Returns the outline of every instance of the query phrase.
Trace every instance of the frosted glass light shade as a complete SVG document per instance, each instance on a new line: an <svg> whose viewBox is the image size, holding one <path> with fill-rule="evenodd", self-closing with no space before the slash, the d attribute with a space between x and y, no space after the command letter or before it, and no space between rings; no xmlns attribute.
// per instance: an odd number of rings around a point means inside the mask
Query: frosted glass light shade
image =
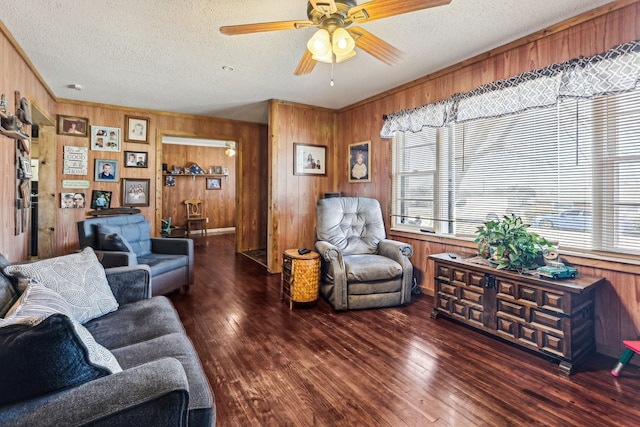
<svg viewBox="0 0 640 427"><path fill-rule="evenodd" d="M308 50L312 53L312 58L317 61L332 63L332 55L330 37L328 31L324 29L320 29L308 40L307 46Z"/></svg>

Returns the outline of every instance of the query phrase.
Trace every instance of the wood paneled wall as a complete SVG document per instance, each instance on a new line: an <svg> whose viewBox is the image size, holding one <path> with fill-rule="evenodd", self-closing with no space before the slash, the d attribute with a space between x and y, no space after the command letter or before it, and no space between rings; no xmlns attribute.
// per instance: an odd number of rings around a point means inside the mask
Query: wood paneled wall
<svg viewBox="0 0 640 427"><path fill-rule="evenodd" d="M16 90L20 91L22 97L26 97L33 105L37 105L55 116L55 102L48 92L46 87L42 85L35 74L31 71L30 66L12 44L13 38L0 21L0 68L2 72L0 76L0 94L6 94L10 113L15 113L15 99L14 94ZM0 211L2 220L0 222L0 252L11 261L23 260L27 257L29 247L28 232L16 236L14 219L16 195L16 174L15 161L16 141L7 137L0 135Z"/></svg>
<svg viewBox="0 0 640 427"><path fill-rule="evenodd" d="M208 190L206 186L207 176L193 176L171 175L175 181L175 187L162 186L162 214L164 218L171 217L173 226L184 226L186 213L184 199L200 199L204 201L205 215L209 218L208 229L235 227L236 221L236 157L229 157L224 154L225 148L183 145L163 144L163 163L167 164L170 170L175 164L184 167L196 163L208 173L208 167L218 165L229 170L229 175L224 177L215 177L221 179L222 184L220 190Z"/></svg>
<svg viewBox="0 0 640 427"><path fill-rule="evenodd" d="M159 234L159 218L169 216L164 211L162 194L171 195L167 205L178 206L185 199L191 197L212 199L207 211L210 221L209 228L237 226L237 250L264 248L266 243L266 227L259 233L255 232L255 224L266 224L266 209L267 195L266 180L261 181L253 175L266 175L266 162L252 164L256 157L252 152L264 152L266 145L266 126L258 124L153 111L135 110L120 107L70 102L59 102L58 114L89 118L90 125L97 125L124 128L125 114L149 118L149 143L121 142L121 152L116 153L89 150L89 172L87 177L60 175L59 192L62 179L91 179L91 189L85 190L89 195L92 189L102 189L112 191L112 206L122 206L121 183L93 182L95 158L120 160L119 178L151 178L151 195L150 207L141 207L141 211L152 223L152 228ZM227 180L223 179L223 191L205 190L204 178L195 178L200 190L184 177L177 178L176 188L164 188L164 178L161 172L163 158L169 165L195 162L204 167L219 164L229 168L231 174ZM183 136L236 141L239 148L239 155L229 160L218 159L221 155L205 154L204 147L193 147L180 154L174 147L180 146L161 144L162 135ZM67 253L77 248L76 222L85 217L86 211L74 209L60 209L57 222L58 254ZM148 168L124 168L124 151L149 151ZM89 146L89 139L69 136L57 135L58 166L61 172L64 145ZM236 201L239 196L247 202L242 207L242 223L235 224ZM184 210L172 208L169 212L176 224L183 224ZM178 194L175 190L184 187L186 193ZM253 174L244 174L252 169ZM246 222L247 230L242 229Z"/></svg>
<svg viewBox="0 0 640 427"><path fill-rule="evenodd" d="M334 140L335 112L312 107L279 101L271 101L269 123L271 131L269 149L271 167L269 181L270 189L267 261L269 272L281 272L282 252L287 249L304 247L312 249L316 238L315 220L317 200L321 198L325 192L331 192L335 188L336 152L334 148ZM327 159L326 164L327 176L298 176L293 174L294 158L294 142L327 147Z"/></svg>
<svg viewBox="0 0 640 427"><path fill-rule="evenodd" d="M337 148L338 165L347 164L348 144L371 139L372 179L370 183L348 184L345 168L338 168L335 173L339 176L338 190L347 195L378 198L383 208L390 212L391 196L390 140L381 139L378 135L383 123L382 115L423 105L444 99L458 92L466 92L480 85L583 55L587 56L603 52L616 45L640 38L640 4L636 1L619 1L604 7L457 65L340 111L338 115ZM621 340L640 336L640 270L640 258L636 257L629 263L617 263L591 260L587 258L571 257L570 261L577 265L582 272L606 277L609 283L598 290L596 309L596 334L598 351L614 356L619 354ZM412 244L415 252L412 260L423 291L433 295L433 265L427 260L428 254L449 251L475 252L473 245L454 240L390 232L394 237ZM391 218L387 215L387 228Z"/></svg>

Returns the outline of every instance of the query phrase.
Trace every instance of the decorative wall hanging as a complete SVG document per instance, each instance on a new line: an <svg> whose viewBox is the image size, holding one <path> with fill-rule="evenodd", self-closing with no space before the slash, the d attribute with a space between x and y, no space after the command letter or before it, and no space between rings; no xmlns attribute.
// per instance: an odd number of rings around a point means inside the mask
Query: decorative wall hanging
<svg viewBox="0 0 640 427"><path fill-rule="evenodd" d="M122 184L123 206L130 206L134 207L143 206L149 206L149 193L150 179L138 179L122 178Z"/></svg>
<svg viewBox="0 0 640 427"><path fill-rule="evenodd" d="M326 146L309 145L298 143L294 143L294 175L319 175L326 176Z"/></svg>
<svg viewBox="0 0 640 427"><path fill-rule="evenodd" d="M62 115L57 115L57 134L64 135L82 137L89 137L89 122L88 118L77 117Z"/></svg>
<svg viewBox="0 0 640 427"><path fill-rule="evenodd" d="M349 144L349 182L371 182L370 155L370 147L371 141Z"/></svg>
<svg viewBox="0 0 640 427"><path fill-rule="evenodd" d="M91 149L99 151L107 151L120 152L120 128L107 127L103 126L91 126Z"/></svg>
<svg viewBox="0 0 640 427"><path fill-rule="evenodd" d="M125 142L131 142L148 143L149 123L149 118L125 115Z"/></svg>

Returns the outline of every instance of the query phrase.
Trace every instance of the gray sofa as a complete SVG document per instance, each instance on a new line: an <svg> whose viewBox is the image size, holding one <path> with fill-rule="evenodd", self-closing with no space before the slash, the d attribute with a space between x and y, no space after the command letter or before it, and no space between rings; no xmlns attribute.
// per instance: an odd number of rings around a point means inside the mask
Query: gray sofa
<svg viewBox="0 0 640 427"><path fill-rule="evenodd" d="M213 426L216 421L214 398L198 357L171 302L164 296L151 297L149 266L138 265L106 269L106 279L118 305L116 310L90 320L83 324L97 342L110 351L117 360L122 370L116 373L101 373L98 378L41 395L36 395L0 406L0 424L5 426ZM46 322L60 325L70 319L58 313L48 317L37 326L17 325L0 327L0 364L4 364L2 392L4 402L13 391L22 392L29 387L39 387L46 381L41 377L31 380L24 378L39 369L29 367L25 353L36 358L39 353L45 353L44 364L54 359L53 346L32 344L24 354L12 354L13 349L18 347L20 340L11 335L41 328ZM19 295L17 278L2 273L0 277L0 310L14 303ZM0 269L8 272L6 259L0 255ZM73 367L63 366L62 372L71 371ZM46 331L45 338L51 336L54 332Z"/></svg>
<svg viewBox="0 0 640 427"><path fill-rule="evenodd" d="M193 240L184 238L178 238L172 239L151 237L151 231L150 224L142 214L107 216L86 219L77 223L80 248L92 247L96 252L105 268L128 265L145 264L150 267L152 278L152 295L161 295L183 288L187 290L190 285L194 283L194 269Z"/></svg>

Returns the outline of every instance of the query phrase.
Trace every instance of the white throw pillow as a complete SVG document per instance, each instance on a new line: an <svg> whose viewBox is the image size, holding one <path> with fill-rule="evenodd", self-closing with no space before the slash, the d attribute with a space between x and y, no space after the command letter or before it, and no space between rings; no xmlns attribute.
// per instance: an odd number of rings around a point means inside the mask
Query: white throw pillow
<svg viewBox="0 0 640 427"><path fill-rule="evenodd" d="M64 314L69 317L78 336L88 351L88 358L92 365L106 368L112 373L123 371L118 362L111 352L96 341L88 330L72 317L71 309L65 300L58 294L52 290L45 287L32 279L28 285L19 287L24 289L20 297L7 313L4 319L0 319L0 327L19 323L33 325L37 325L49 316L56 313Z"/></svg>
<svg viewBox="0 0 640 427"><path fill-rule="evenodd" d="M69 255L51 258L30 263L7 266L4 270L6 274L14 276L37 279L41 284L61 295L67 302L71 308L72 318L82 323L116 310L118 308L118 304L108 284L103 266L99 262L92 248L86 247L83 251Z"/></svg>

